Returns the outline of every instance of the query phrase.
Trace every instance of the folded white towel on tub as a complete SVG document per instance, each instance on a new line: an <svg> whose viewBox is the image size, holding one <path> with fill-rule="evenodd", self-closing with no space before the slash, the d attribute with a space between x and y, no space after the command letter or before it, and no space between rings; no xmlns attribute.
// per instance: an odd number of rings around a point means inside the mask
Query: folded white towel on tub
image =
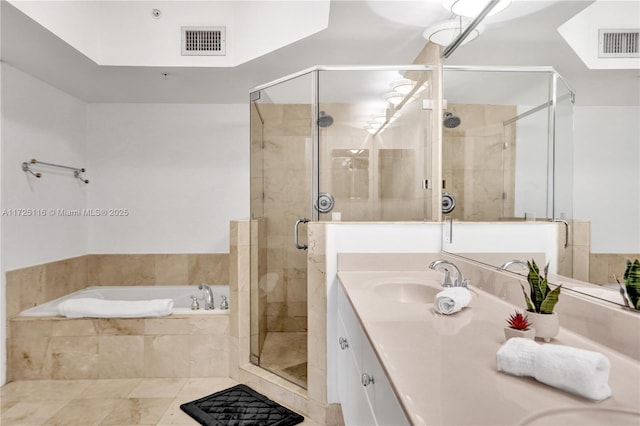
<svg viewBox="0 0 640 426"><path fill-rule="evenodd" d="M58 311L60 315L70 318L80 318L84 317L101 318L125 318L148 317L159 317L171 315L174 303L172 299L157 299L138 301L107 300L92 298L78 298L64 301L58 307Z"/></svg>
<svg viewBox="0 0 640 426"><path fill-rule="evenodd" d="M461 287L450 287L436 294L434 304L434 309L439 313L447 315L455 313L461 310L469 304L471 300L471 293L467 288Z"/></svg>
<svg viewBox="0 0 640 426"><path fill-rule="evenodd" d="M522 338L511 338L497 351L497 369L518 376L530 376L543 383L593 400L602 400L611 396L611 390L608 384L610 368L610 361L606 356L600 353L567 346L548 344L541 345L530 339Z"/></svg>

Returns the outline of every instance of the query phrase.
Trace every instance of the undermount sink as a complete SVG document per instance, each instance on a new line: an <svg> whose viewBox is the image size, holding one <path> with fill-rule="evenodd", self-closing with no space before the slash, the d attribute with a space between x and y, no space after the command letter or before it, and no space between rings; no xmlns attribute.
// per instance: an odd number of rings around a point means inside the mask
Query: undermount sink
<svg viewBox="0 0 640 426"><path fill-rule="evenodd" d="M391 300L403 303L431 303L434 301L436 294L443 290L438 284L434 285L430 285L419 282L401 282L387 282L376 285L373 290L377 295L389 300Z"/></svg>
<svg viewBox="0 0 640 426"><path fill-rule="evenodd" d="M637 426L640 422L640 413L635 411L622 409L587 407L576 407L551 410L533 415L523 421L520 425L525 426L576 425L586 426L593 425L633 425Z"/></svg>

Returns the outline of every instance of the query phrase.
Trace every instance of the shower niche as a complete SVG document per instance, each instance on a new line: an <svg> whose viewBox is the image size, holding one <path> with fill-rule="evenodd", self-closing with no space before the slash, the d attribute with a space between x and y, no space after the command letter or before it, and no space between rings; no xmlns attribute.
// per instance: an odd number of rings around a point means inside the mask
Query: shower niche
<svg viewBox="0 0 640 426"><path fill-rule="evenodd" d="M251 94L251 329L251 358L252 362L306 388L307 277L305 248L307 221L424 221L439 220L439 208L433 209L433 190L424 186L424 180L433 180L434 134L431 124L433 110L424 108L423 100L431 100L434 82L431 66L416 65L400 67L316 67L258 87Z"/></svg>

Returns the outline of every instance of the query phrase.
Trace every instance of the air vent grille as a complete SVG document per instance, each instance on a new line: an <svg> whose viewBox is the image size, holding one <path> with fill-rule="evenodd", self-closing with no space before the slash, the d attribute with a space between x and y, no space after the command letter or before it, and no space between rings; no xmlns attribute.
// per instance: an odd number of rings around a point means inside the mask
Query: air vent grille
<svg viewBox="0 0 640 426"><path fill-rule="evenodd" d="M221 56L226 55L226 27L182 27L182 56Z"/></svg>
<svg viewBox="0 0 640 426"><path fill-rule="evenodd" d="M640 57L640 30L602 29L599 32L599 57L604 58L631 58Z"/></svg>

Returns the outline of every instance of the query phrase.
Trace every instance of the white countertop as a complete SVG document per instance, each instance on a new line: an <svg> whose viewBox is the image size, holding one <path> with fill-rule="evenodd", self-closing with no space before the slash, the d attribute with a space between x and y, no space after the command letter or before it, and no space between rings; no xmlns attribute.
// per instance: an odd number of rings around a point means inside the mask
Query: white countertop
<svg viewBox="0 0 640 426"><path fill-rule="evenodd" d="M505 341L504 332L505 320L517 307L481 290L471 287L473 295L470 306L453 315L447 316L434 314L432 303L402 303L380 296L372 288L383 282L416 281L438 285L443 275L434 271L416 272L338 272L339 278L410 421L416 425L495 425L544 424L538 422L528 423L534 416L558 409L570 408L581 410L583 415L563 417L563 425L575 418L575 424L584 424L585 416L596 424L609 424L613 422L599 423L599 418L611 419L618 414L606 410L629 410L640 413L640 363L610 349L562 328L558 336L549 344L561 344L603 353L611 360L610 386L614 395L603 402L594 402L538 382L534 379L513 376L498 372L496 366L496 352ZM600 409L602 413L591 413Z"/></svg>

